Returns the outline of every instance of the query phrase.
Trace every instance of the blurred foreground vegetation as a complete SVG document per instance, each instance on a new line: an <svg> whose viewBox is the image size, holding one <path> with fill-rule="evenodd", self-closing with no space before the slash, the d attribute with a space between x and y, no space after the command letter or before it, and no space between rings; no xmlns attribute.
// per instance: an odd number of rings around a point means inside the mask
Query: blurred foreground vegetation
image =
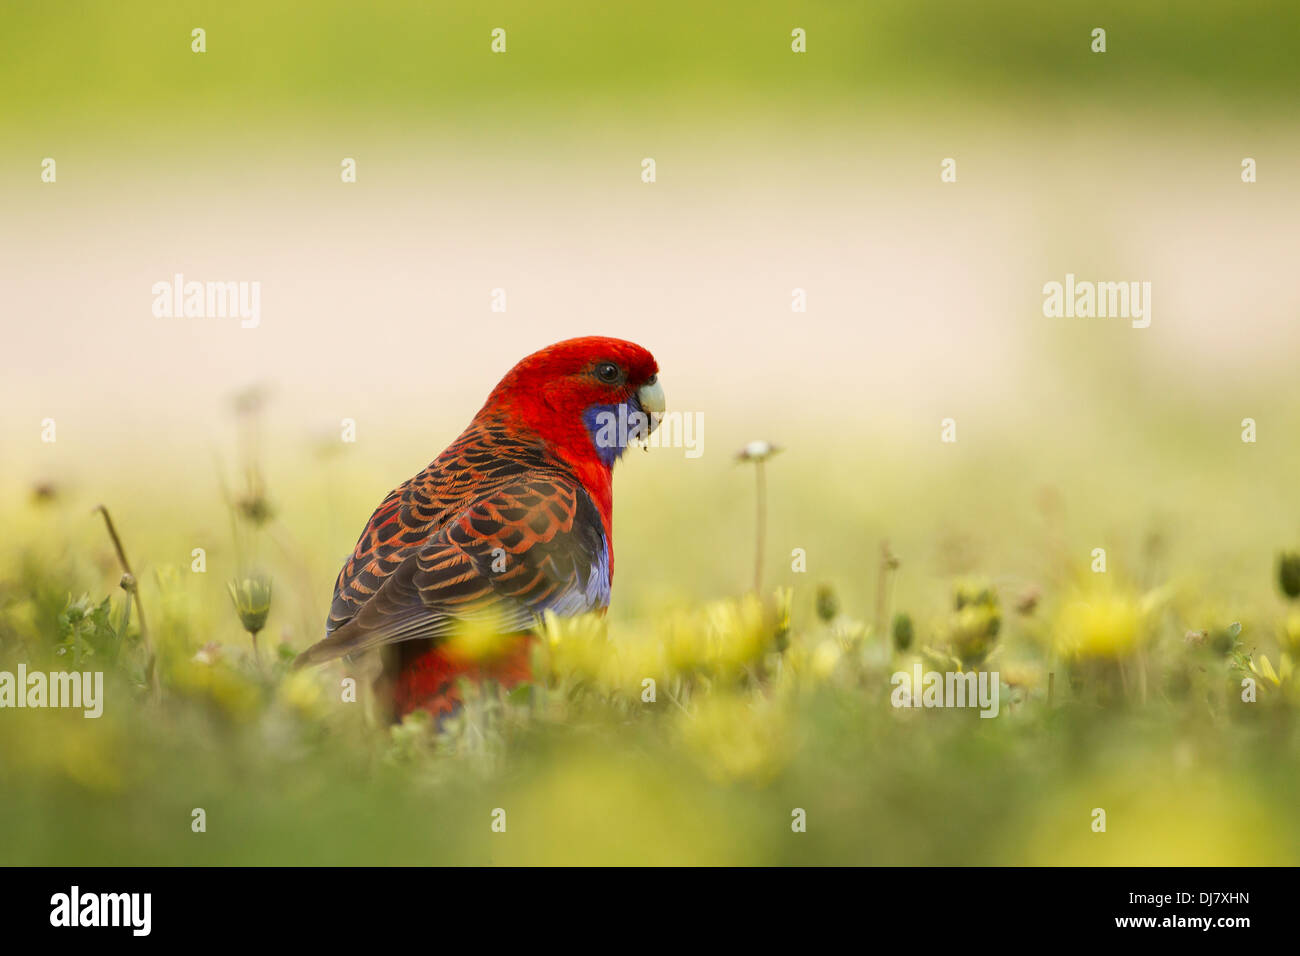
<svg viewBox="0 0 1300 956"><path fill-rule="evenodd" d="M769 462L771 523L763 601L745 592L753 564L753 472L717 451L693 463L664 448L619 464L616 524L619 561L610 622L549 620L535 651L536 682L515 690L466 688L468 706L437 728L415 717L395 729L372 724L365 700L343 701L341 664L291 675L288 660L317 637L336 566L392 475L372 461L281 445L267 467L251 439L226 483L159 482L156 466L132 486L121 476L7 491L0 610L0 668L106 670L104 717L54 710L0 711L0 863L196 863L972 863L1293 864L1300 860L1295 659L1300 650L1299 570L1286 559L1289 451L1253 446L1249 476L1227 452L1190 483L1173 479L1179 461L1166 445L1079 471L1049 460L1010 470L1013 454L908 448L880 440L908 464L887 470L794 447ZM1001 713L892 708L890 675L921 659L925 669L999 672ZM151 695L137 613L128 613L117 558L93 506L103 488L134 567L158 664L160 699ZM264 600L242 583L257 573L272 589L257 660L232 598ZM1106 574L1089 566L1099 538L1109 545ZM792 571L792 548L806 550L808 572ZM191 832L193 809L206 811L206 833ZM1096 807L1108 813L1104 835L1090 829ZM806 811L807 832L792 832L794 809ZM202 544L207 567L196 573L191 551ZM1242 702L1245 678L1256 681L1256 701ZM506 833L491 830L496 809L506 811Z"/></svg>

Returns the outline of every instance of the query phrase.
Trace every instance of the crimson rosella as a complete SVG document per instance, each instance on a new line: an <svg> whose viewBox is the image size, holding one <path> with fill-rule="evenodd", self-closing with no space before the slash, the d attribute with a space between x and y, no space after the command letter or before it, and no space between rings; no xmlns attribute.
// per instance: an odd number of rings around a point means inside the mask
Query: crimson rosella
<svg viewBox="0 0 1300 956"><path fill-rule="evenodd" d="M528 634L547 609L561 616L604 610L609 604L614 561L611 536L612 466L630 442L647 433L665 406L656 361L647 350L625 340L594 336L561 341L523 359L504 376L464 432L419 474L395 488L375 510L337 579L324 639L299 655L295 667L384 647L382 688L395 720L421 708L437 716L458 707L457 677L491 677L509 685L528 678ZM489 662L468 663L447 653L444 645L461 623L487 619L510 637L512 652Z"/></svg>

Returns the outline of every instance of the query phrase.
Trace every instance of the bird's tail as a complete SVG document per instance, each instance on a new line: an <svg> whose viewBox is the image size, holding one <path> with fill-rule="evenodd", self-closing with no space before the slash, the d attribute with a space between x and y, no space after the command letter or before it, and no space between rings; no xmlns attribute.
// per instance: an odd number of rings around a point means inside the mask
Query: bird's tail
<svg viewBox="0 0 1300 956"><path fill-rule="evenodd" d="M292 663L292 670L298 670L307 666L326 663L354 652L358 649L356 629L345 625L299 654Z"/></svg>

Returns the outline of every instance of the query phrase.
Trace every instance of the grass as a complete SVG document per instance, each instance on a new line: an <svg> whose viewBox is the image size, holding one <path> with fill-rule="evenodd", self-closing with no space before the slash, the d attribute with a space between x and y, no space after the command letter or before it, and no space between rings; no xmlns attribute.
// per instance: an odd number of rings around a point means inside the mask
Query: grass
<svg viewBox="0 0 1300 956"><path fill-rule="evenodd" d="M392 475L365 451L242 443L236 481L160 480L156 466L31 490L9 487L3 516L11 532L0 600L0 669L82 667L106 671L105 716L50 710L7 710L0 742L0 861L8 864L537 863L946 863L1295 864L1300 838L1291 796L1297 789L1296 677L1283 671L1300 645L1300 618L1280 588L1277 553L1295 542L1276 529L1296 525L1289 451L1274 445L1224 451L1190 475L1185 454L1217 439L1184 419L1179 434L1077 467L1066 452L1028 454L1024 435L951 445L878 436L851 453L810 433L768 463L767 587L761 599L748 591L754 556L753 474L719 450L689 462L670 449L632 455L618 467L616 596L609 622L549 620L534 652L535 683L520 689L468 688L465 711L438 727L414 718L393 729L369 721L365 681L351 703L340 665L291 674L287 662L318 635L334 572ZM926 669L998 671L1001 713L892 707L890 676L920 659ZM135 573L158 659L159 696L147 686L148 652L119 581L120 561L88 497L103 494ZM253 570L274 582L265 621L230 600ZM1092 570L1099 541L1107 546L1107 572ZM807 571L792 571L794 547L805 549ZM1106 832L1092 831L1094 808L1106 810ZM1257 682L1256 701L1241 701L1245 678ZM261 664L246 630L261 630ZM206 832L191 829L201 807Z"/></svg>

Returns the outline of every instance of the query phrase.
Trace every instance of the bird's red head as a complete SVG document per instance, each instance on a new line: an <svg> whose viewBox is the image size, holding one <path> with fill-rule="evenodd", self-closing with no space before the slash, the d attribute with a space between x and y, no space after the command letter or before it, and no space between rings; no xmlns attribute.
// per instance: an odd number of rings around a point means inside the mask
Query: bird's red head
<svg viewBox="0 0 1300 956"><path fill-rule="evenodd" d="M591 336L562 341L525 357L510 370L492 392L478 417L504 415L532 430L582 472L601 467L606 473L626 446L629 434L636 438L636 424L665 410L663 390L657 381L658 365L649 351L631 342L607 337Z"/></svg>

